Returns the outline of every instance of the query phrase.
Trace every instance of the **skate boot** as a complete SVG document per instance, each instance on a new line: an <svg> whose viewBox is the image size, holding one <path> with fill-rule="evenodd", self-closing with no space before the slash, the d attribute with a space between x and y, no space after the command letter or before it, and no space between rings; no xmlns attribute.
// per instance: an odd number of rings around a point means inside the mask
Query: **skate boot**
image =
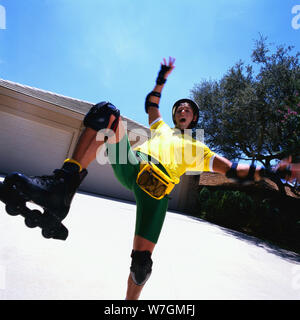
<svg viewBox="0 0 300 320"><path fill-rule="evenodd" d="M45 176L38 176L28 177L19 173L13 173L7 176L4 181L4 187L10 194L14 194L13 200L11 195L6 203L6 211L11 215L22 215L25 219L25 223L28 227L33 228L39 226L42 230L42 235L46 238L51 238L65 240L68 235L68 230L61 222L68 214L73 197L80 184L87 174L87 170L83 170L79 173L79 168L76 164L69 162L65 162L62 168L54 170L53 175ZM28 201L32 202L42 207L44 210L43 214L38 210L31 210L25 205Z"/></svg>

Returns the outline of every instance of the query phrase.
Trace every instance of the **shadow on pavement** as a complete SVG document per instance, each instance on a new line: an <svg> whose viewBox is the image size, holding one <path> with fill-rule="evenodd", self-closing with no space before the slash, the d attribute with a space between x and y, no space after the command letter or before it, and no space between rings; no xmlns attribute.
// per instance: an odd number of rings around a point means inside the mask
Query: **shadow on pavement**
<svg viewBox="0 0 300 320"><path fill-rule="evenodd" d="M260 239L254 236L251 236L238 231L232 230L212 223L202 219L196 217L188 216L189 218L218 227L219 228L225 233L238 239L244 241L248 242L262 248L268 252L278 256L286 260L291 260L289 261L298 262L300 265L300 256L298 253L284 249L280 247L269 242L270 241Z"/></svg>

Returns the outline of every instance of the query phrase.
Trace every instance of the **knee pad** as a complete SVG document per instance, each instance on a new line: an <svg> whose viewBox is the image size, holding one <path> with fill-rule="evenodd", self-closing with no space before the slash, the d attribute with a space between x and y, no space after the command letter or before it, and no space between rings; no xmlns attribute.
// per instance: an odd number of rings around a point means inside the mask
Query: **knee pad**
<svg viewBox="0 0 300 320"><path fill-rule="evenodd" d="M109 123L110 116L113 115L117 118L116 119L112 124L111 129L115 132L117 128L119 120L120 115L120 111L112 104L110 102L104 101L93 106L86 115L84 119L84 126L90 128L91 128L97 131L107 128Z"/></svg>
<svg viewBox="0 0 300 320"><path fill-rule="evenodd" d="M136 251L132 250L131 256L132 260L130 271L132 279L133 280L135 284L140 286L144 285L149 278L151 274L152 270L152 264L153 264L150 251Z"/></svg>

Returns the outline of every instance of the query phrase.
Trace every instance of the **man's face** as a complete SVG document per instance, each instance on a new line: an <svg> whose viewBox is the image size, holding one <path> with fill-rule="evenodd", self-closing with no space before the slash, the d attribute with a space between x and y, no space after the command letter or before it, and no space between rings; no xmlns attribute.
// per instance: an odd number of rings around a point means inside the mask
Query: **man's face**
<svg viewBox="0 0 300 320"><path fill-rule="evenodd" d="M175 116L176 127L182 130L188 128L190 124L193 120L196 120L196 116L194 116L193 110L188 103L182 103L184 104L180 104L178 108L176 109Z"/></svg>

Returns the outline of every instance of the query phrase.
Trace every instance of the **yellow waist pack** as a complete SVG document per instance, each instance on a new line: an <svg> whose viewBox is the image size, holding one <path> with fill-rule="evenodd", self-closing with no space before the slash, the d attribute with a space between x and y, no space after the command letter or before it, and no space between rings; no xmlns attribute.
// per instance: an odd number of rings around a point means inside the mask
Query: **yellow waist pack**
<svg viewBox="0 0 300 320"><path fill-rule="evenodd" d="M175 185L174 181L154 164L155 163L150 162L142 163L140 172L138 174L136 181L140 188L152 197L158 200L162 199L163 197L171 192Z"/></svg>

